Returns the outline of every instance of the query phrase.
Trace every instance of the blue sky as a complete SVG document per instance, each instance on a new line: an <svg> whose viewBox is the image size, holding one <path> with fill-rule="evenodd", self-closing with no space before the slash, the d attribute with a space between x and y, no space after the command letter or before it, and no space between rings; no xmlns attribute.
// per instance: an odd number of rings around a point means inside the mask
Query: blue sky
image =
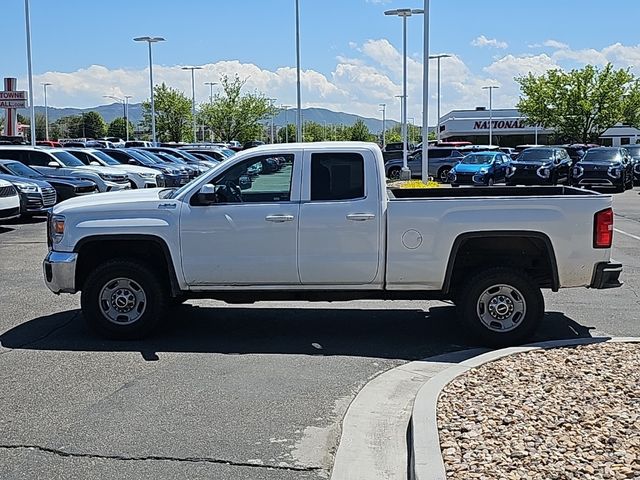
<svg viewBox="0 0 640 480"><path fill-rule="evenodd" d="M247 87L277 98L279 103L295 104L294 0L186 0L182 2L115 0L108 2L31 0L35 81L50 81L49 95L50 105L86 107L108 102L101 95L134 95L133 101L141 101L148 95L146 46L132 42L133 36L162 35L168 40L153 49L156 78L190 94L190 75L178 68L182 65L205 65L206 69L197 73L197 97L204 101L209 93L204 81L216 81L221 73L237 73L248 80ZM538 0L534 2L495 0L431 0L431 53L450 53L454 58L443 61L443 113L452 108L473 107L487 103L481 85L494 82L502 86L495 95L495 107L512 107L519 95L512 76L529 72L541 73L549 68L567 68L610 61L621 67L634 66L634 72L640 75L640 38L637 33L640 4L637 0L622 0L608 5L596 0ZM400 116L395 94L401 93L401 19L382 15L385 9L404 7L422 8L422 1L390 0L301 0L303 104L373 116L377 114L377 103L387 103L390 118ZM0 76L18 76L21 88L26 88L26 68L23 0L4 0L3 23L10 48L3 48ZM422 18L409 18L409 89L410 117L420 117ZM42 102L41 87L35 91L36 104ZM433 95L430 110L436 111Z"/></svg>

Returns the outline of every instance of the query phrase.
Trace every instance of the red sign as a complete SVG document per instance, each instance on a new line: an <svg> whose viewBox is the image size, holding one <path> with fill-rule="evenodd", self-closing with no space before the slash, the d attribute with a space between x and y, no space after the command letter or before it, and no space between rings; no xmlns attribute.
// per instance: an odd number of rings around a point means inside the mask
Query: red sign
<svg viewBox="0 0 640 480"><path fill-rule="evenodd" d="M27 99L27 92L25 91L0 91L0 101L5 100L21 100L26 101Z"/></svg>

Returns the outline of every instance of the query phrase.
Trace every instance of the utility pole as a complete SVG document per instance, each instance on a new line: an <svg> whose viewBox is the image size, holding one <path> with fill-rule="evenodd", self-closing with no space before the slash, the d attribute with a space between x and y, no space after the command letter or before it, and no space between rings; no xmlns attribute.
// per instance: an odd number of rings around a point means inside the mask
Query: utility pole
<svg viewBox="0 0 640 480"><path fill-rule="evenodd" d="M380 110L382 113L382 149L384 149L386 145L386 136L385 138L386 132L386 103L382 103L378 105L382 108Z"/></svg>

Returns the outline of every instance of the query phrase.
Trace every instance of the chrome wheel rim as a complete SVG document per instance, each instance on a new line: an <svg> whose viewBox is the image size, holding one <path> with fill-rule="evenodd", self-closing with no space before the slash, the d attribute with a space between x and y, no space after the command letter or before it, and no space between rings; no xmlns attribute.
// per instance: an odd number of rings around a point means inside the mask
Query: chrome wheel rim
<svg viewBox="0 0 640 480"><path fill-rule="evenodd" d="M400 177L400 169L394 168L389 171L389 178L392 179L399 179Z"/></svg>
<svg viewBox="0 0 640 480"><path fill-rule="evenodd" d="M111 280L104 285L100 292L99 301L100 311L107 320L117 325L129 325L134 323L139 320L146 310L147 303L146 294L140 285L136 282L128 278L121 277Z"/></svg>
<svg viewBox="0 0 640 480"><path fill-rule="evenodd" d="M446 183L448 179L448 174L449 176L450 169L442 169L440 173L440 177L441 183Z"/></svg>
<svg viewBox="0 0 640 480"><path fill-rule="evenodd" d="M505 333L513 330L521 324L526 314L526 302L523 296L519 290L512 286L503 284L488 287L479 297L477 304L477 315L484 326L491 331Z"/></svg>

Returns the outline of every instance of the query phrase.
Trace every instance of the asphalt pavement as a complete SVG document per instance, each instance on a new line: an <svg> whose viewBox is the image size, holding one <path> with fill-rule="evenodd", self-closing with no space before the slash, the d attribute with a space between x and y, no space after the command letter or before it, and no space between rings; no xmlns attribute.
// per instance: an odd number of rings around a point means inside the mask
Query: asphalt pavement
<svg viewBox="0 0 640 480"><path fill-rule="evenodd" d="M172 312L168 321L152 339L139 342L117 342L98 339L87 330L78 311L78 296L53 296L42 282L41 261L46 253L45 226L40 219L23 223L16 221L0 226L0 455L0 479L62 478L95 479L121 478L316 479L329 477L340 434L341 420L352 399L365 384L381 372L413 360L478 346L457 327L454 307L444 302L411 301L358 301L339 303L280 302L237 306L214 301L192 301ZM623 287L605 292L574 288L546 294L547 313L534 341L604 335L640 336L640 324L637 313L640 289L640 188L615 196L616 226L613 257L624 264Z"/></svg>

